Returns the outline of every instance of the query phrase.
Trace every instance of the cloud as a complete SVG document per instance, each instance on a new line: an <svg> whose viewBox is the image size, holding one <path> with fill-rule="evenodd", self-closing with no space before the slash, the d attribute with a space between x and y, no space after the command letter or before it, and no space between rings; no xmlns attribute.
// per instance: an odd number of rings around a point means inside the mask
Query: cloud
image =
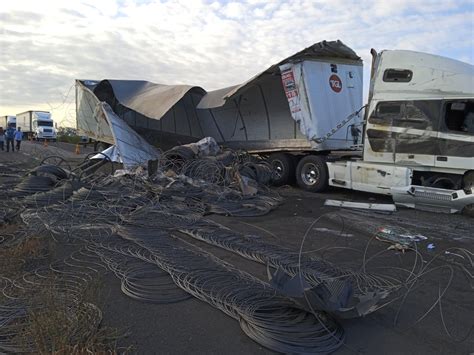
<svg viewBox="0 0 474 355"><path fill-rule="evenodd" d="M370 61L370 48L383 49L410 49L448 56L473 63L474 11L470 1L431 0L416 2L407 0L389 1L349 0L317 1L313 0L271 1L252 0L232 1L196 0L164 0L160 1L102 0L38 1L17 0L2 3L0 10L0 115L12 114L30 109L49 109L59 121L74 119L74 92L69 91L76 78L100 79L104 78L141 79L167 84L183 83L201 86L209 90L240 83L279 60L318 41L340 39L364 58L366 75Z"/></svg>

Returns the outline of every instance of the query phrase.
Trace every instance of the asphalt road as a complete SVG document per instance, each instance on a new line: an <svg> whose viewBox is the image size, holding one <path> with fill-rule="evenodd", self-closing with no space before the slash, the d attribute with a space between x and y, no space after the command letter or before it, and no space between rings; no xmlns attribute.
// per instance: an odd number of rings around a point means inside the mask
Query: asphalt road
<svg viewBox="0 0 474 355"><path fill-rule="evenodd" d="M231 228L245 233L258 234L270 243L276 243L297 252L306 236L302 250L333 262L337 265L360 269L365 259L367 271L382 272L384 267L411 269L415 260L415 251L403 252L386 249L391 245L372 238L379 228L403 228L407 233L424 235L427 239L417 243L418 251L428 264L435 256L430 271L423 278L422 286L406 294L406 298L390 304L363 318L340 320L346 332L346 343L335 354L469 354L474 352L474 333L469 331L474 325L474 280L454 265L468 262L445 252L449 248L457 247L474 251L474 219L459 215L446 215L403 209L391 214L346 210L323 206L326 198L352 201L391 202L387 197L336 189L320 194L307 193L292 187L276 189L285 199L280 207L266 216L242 218L215 216L209 217ZM152 305L130 299L121 292L119 280L110 274L101 280L100 305L104 315L103 324L128 331L130 335L121 339L119 345L126 347L132 345L134 352L142 354L180 354L184 353L211 354L260 354L272 352L251 341L240 329L238 322L200 301L193 299L166 305ZM61 143L45 147L37 143L26 142L21 153L0 153L0 169L7 164L15 163L22 169L32 166L50 153L62 155L68 162L73 163L83 160L84 154L76 155L70 146L63 147ZM237 255L182 236L186 240L200 246L237 267L266 281L266 266L246 260ZM445 265L452 265L453 275L446 271ZM429 249L428 244L433 244L435 249ZM447 291L440 297L441 289Z"/></svg>

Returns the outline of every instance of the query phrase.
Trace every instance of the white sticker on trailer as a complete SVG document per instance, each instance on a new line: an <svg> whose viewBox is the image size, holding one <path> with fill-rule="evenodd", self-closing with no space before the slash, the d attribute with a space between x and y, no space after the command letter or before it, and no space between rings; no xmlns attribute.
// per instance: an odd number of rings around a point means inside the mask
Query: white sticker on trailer
<svg viewBox="0 0 474 355"><path fill-rule="evenodd" d="M302 77L302 69L300 63L295 64L285 64L280 67L282 83L288 102L292 117L299 125L301 133L311 140L314 135L310 122L311 120L306 93L304 89Z"/></svg>

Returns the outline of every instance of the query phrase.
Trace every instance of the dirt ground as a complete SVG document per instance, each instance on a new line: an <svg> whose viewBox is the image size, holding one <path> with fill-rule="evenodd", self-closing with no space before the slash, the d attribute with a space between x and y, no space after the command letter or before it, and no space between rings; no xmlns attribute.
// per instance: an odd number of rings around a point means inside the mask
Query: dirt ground
<svg viewBox="0 0 474 355"><path fill-rule="evenodd" d="M320 194L310 194L293 187L281 187L276 189L284 199L280 207L265 216L240 218L216 216L210 218L232 229L249 234L257 234L269 242L284 246L294 251L302 250L329 260L337 265L360 269L365 261L367 270L376 271L388 267L411 269L415 259L413 251L402 252L387 249L391 244L373 238L380 228L402 228L411 235L420 234L427 239L416 244L427 265L434 258L430 271L423 278L422 286L408 293L405 299L400 299L365 317L340 321L346 332L346 343L335 354L469 354L474 352L474 292L473 267L461 256L450 253L451 248L463 248L474 252L474 218L457 215L436 214L406 209L402 209L392 214L347 210L323 206L327 198L354 201L391 203L388 197L336 189ZM119 280L111 274L103 278L100 293L104 324L124 330L130 335L119 339L119 346L132 347L132 352L143 354L179 354L183 353L214 354L262 354L271 352L254 342L242 332L237 322L218 310L196 299L191 299L173 304L161 305L142 303L129 298L121 292ZM48 155L61 155L69 165L77 164L89 151L84 149L80 155L75 154L73 146L57 143L44 147L41 143L24 142L21 152L10 153L0 152L0 176L6 165L14 163L21 172L37 164ZM237 255L182 236L187 241L198 245L237 267L267 281L267 267L242 258ZM450 264L454 272L453 276L443 268L436 267ZM471 276L456 266L466 264ZM2 184L8 182L8 176L0 177ZM432 250L427 247L431 244L435 245Z"/></svg>

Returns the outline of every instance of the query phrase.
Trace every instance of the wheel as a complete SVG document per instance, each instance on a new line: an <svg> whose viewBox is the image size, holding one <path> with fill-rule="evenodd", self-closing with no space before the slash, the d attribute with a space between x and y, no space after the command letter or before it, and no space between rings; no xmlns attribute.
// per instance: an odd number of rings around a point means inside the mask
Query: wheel
<svg viewBox="0 0 474 355"><path fill-rule="evenodd" d="M465 206L462 212L462 214L467 215L465 216L473 217L474 219L474 204L470 204L470 205Z"/></svg>
<svg viewBox="0 0 474 355"><path fill-rule="evenodd" d="M324 156L308 155L300 160L297 166L296 173L296 179L299 187L307 191L314 192L320 192L325 190L328 186L328 172L327 167Z"/></svg>
<svg viewBox="0 0 474 355"><path fill-rule="evenodd" d="M462 180L462 188L465 189L473 188L474 186L474 171L468 171L470 172L466 172Z"/></svg>
<svg viewBox="0 0 474 355"><path fill-rule="evenodd" d="M273 185L278 186L284 185L290 183L294 174L294 164L291 155L283 153L273 153L268 157L267 161L271 164L272 168L272 176L271 181Z"/></svg>
<svg viewBox="0 0 474 355"><path fill-rule="evenodd" d="M56 156L52 155L45 158L40 162L40 165L54 165L60 167L65 167L70 171L72 170L70 165L64 158L60 156Z"/></svg>
<svg viewBox="0 0 474 355"><path fill-rule="evenodd" d="M441 178L437 178L430 186L436 188L444 189L448 189L455 190L456 188L456 184L450 178L444 177L439 177Z"/></svg>

